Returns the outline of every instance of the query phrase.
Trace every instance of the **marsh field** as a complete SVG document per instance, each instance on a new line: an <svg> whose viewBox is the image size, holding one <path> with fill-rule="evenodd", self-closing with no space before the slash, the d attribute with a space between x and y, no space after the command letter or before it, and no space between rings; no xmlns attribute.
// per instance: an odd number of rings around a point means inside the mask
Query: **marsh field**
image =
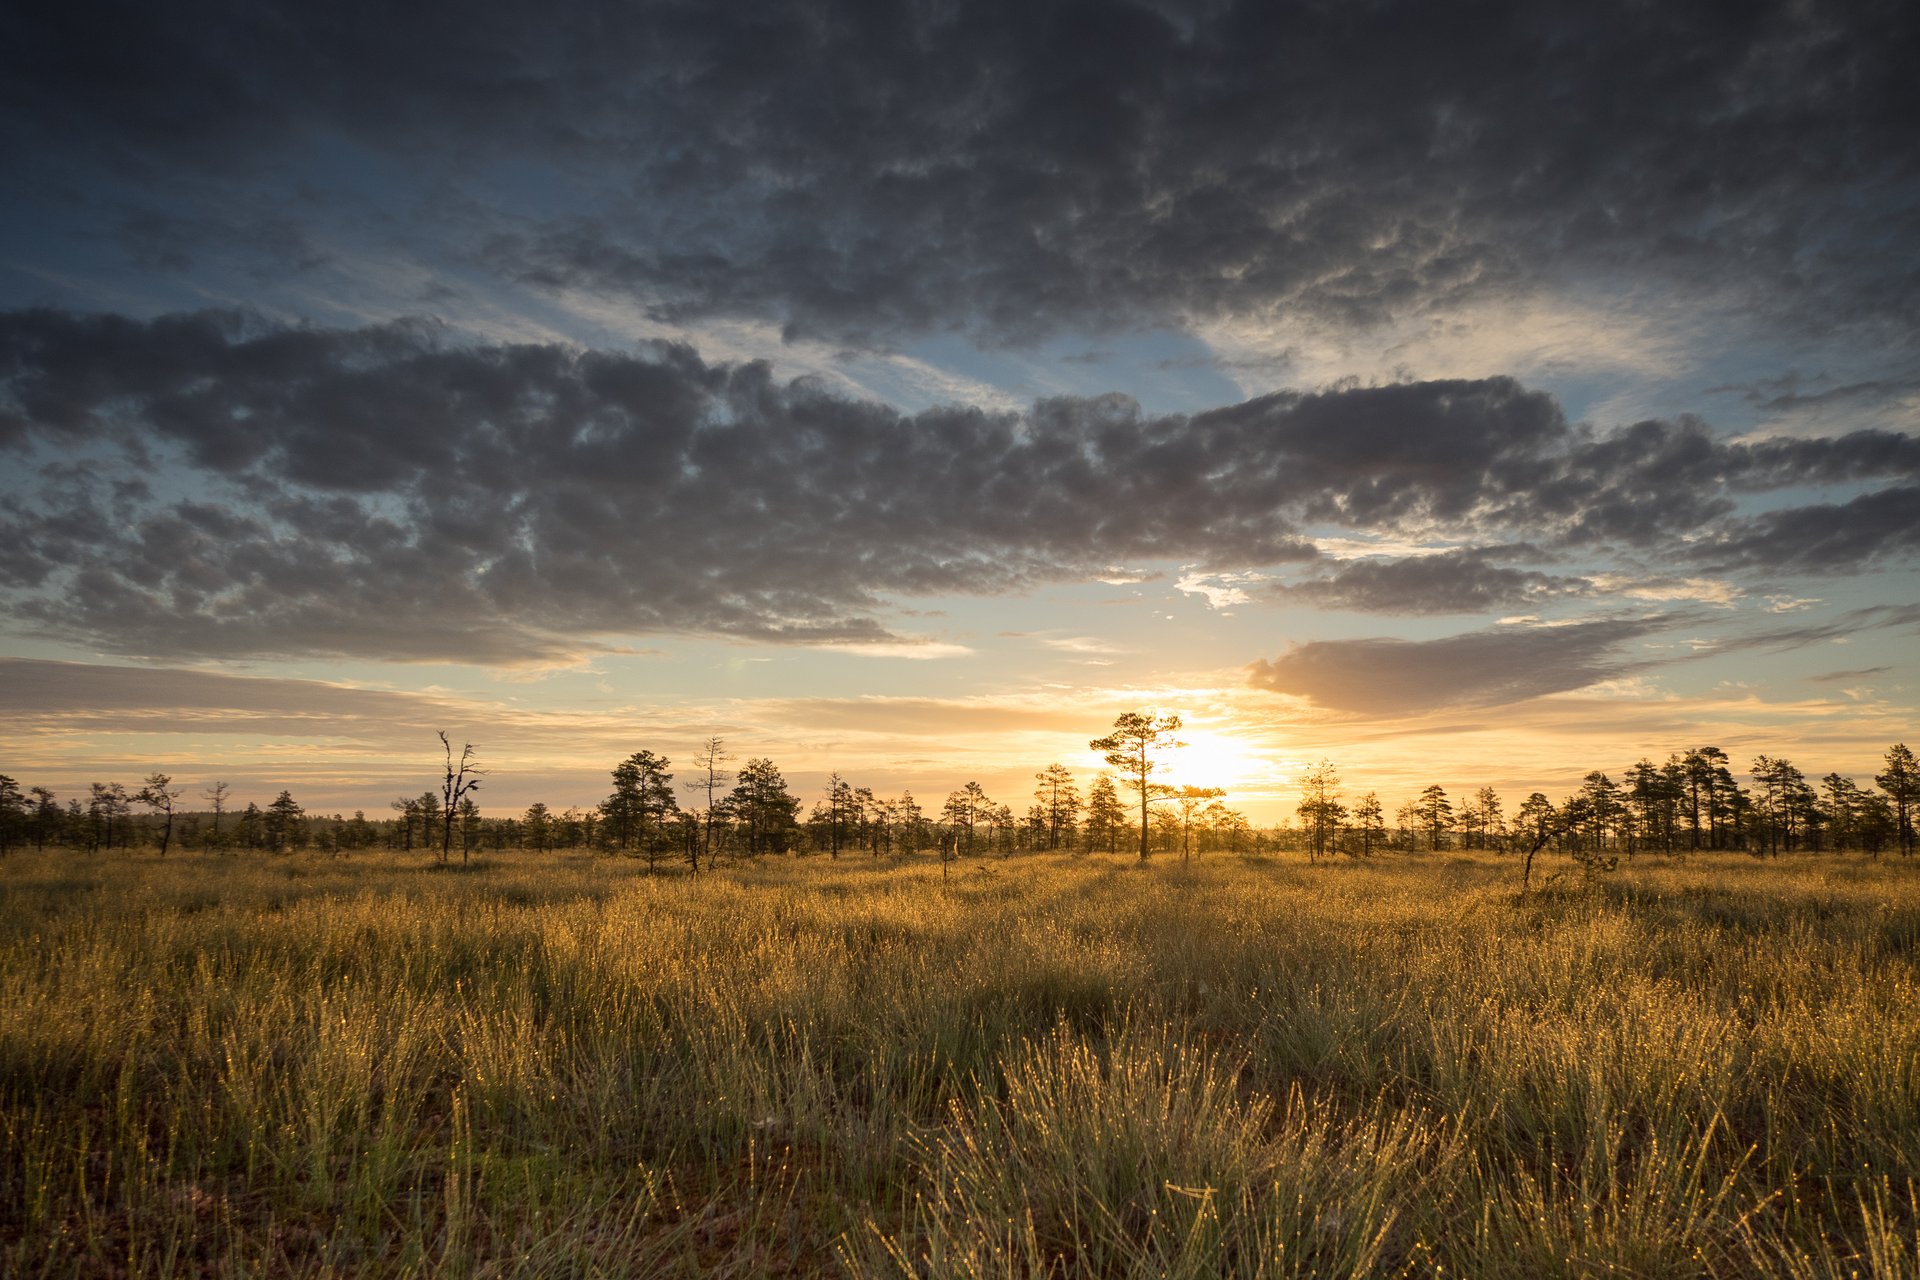
<svg viewBox="0 0 1920 1280"><path fill-rule="evenodd" d="M0 1274L40 1275L1869 1276L1920 1276L1920 871L1854 856L1641 858L1594 885L1563 879L1520 900L1515 859L1441 854L1328 865L1222 855L1197 863L1036 856L961 862L946 882L935 863L764 859L692 878L582 854L514 855L456 872L395 858L47 855L0 862Z"/></svg>

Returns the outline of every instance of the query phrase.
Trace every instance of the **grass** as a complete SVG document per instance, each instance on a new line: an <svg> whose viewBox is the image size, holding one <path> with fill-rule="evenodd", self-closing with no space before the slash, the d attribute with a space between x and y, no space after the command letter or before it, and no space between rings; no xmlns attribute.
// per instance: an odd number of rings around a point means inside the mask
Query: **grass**
<svg viewBox="0 0 1920 1280"><path fill-rule="evenodd" d="M573 855L513 856L455 875L392 859L129 859L46 854L0 862L0 1274L38 1275L1670 1276L1920 1277L1920 873L1854 858L1641 860L1595 889L1515 898L1512 860L1444 855L1325 867L1220 857L1194 868L1063 858L967 864L944 886L935 866L768 861L693 880Z"/></svg>

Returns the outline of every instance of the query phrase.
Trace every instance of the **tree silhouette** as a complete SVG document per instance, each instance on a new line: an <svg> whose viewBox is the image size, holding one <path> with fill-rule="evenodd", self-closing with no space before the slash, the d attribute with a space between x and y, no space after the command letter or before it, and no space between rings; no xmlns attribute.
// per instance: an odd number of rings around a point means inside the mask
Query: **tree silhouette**
<svg viewBox="0 0 1920 1280"><path fill-rule="evenodd" d="M1430 849L1438 851L1443 833L1450 828L1453 812L1453 807L1444 789L1437 784L1431 784L1424 789L1415 804L1415 811L1421 824L1429 833Z"/></svg>
<svg viewBox="0 0 1920 1280"><path fill-rule="evenodd" d="M657 859L663 829L668 816L677 811L669 759L643 749L622 761L612 772L614 789L601 807L606 820L608 840L623 852L637 848L648 859L650 870Z"/></svg>
<svg viewBox="0 0 1920 1280"><path fill-rule="evenodd" d="M1821 786L1826 798L1826 814L1836 849L1860 846L1861 817L1864 797L1852 778L1829 772L1822 780Z"/></svg>
<svg viewBox="0 0 1920 1280"><path fill-rule="evenodd" d="M1749 770L1759 792L1761 812L1765 824L1766 852L1775 857L1792 842L1799 818L1805 813L1805 797L1812 795L1801 771L1784 758L1761 755L1756 757Z"/></svg>
<svg viewBox="0 0 1920 1280"><path fill-rule="evenodd" d="M164 821L160 853L163 858L169 850L174 823L176 803L183 791L172 786L172 778L165 773L155 772L145 779L142 789L133 798L163 816Z"/></svg>
<svg viewBox="0 0 1920 1280"><path fill-rule="evenodd" d="M750 855L783 847L793 832L799 801L788 792L784 777L770 759L752 758L737 772L735 786L726 801L727 812L739 823Z"/></svg>
<svg viewBox="0 0 1920 1280"><path fill-rule="evenodd" d="M284 851L299 839L301 821L305 815L304 809L293 800L289 791L283 789L260 817L262 832L271 850L276 853Z"/></svg>
<svg viewBox="0 0 1920 1280"><path fill-rule="evenodd" d="M1914 753L1902 742L1888 749L1885 756L1886 772L1875 775L1875 781L1885 794L1893 810L1896 839L1903 856L1912 857L1915 845L1914 810L1920 803L1920 765L1916 764Z"/></svg>
<svg viewBox="0 0 1920 1280"><path fill-rule="evenodd" d="M4 857L12 846L16 834L20 835L20 842L24 845L29 809L27 800L14 777L0 774L0 857Z"/></svg>
<svg viewBox="0 0 1920 1280"><path fill-rule="evenodd" d="M1137 712L1125 712L1117 718L1109 736L1090 741L1089 748L1102 753L1107 764L1123 773L1123 783L1139 795L1140 835L1139 860L1149 859L1149 807L1152 801L1166 796L1170 790L1151 783L1150 776L1159 766L1155 753L1185 746L1173 737L1183 723L1177 714L1150 716Z"/></svg>
<svg viewBox="0 0 1920 1280"><path fill-rule="evenodd" d="M723 740L716 736L707 738L694 756L694 764L701 772L693 779L681 785L689 791L704 791L706 802L702 815L702 830L699 853L711 862L713 830L716 812L715 794L730 774L719 767L734 758L725 752ZM692 858L694 873L699 872L699 857Z"/></svg>
<svg viewBox="0 0 1920 1280"><path fill-rule="evenodd" d="M1219 788L1188 785L1180 788L1170 795L1178 811L1182 840L1182 861L1187 861L1192 855L1192 830L1195 814L1209 804L1224 796L1224 790Z"/></svg>
<svg viewBox="0 0 1920 1280"><path fill-rule="evenodd" d="M1609 832L1616 828L1621 810L1617 785L1604 772L1595 770L1588 773L1584 778L1579 796L1578 812L1581 823L1587 827L1595 854L1604 849Z"/></svg>
<svg viewBox="0 0 1920 1280"><path fill-rule="evenodd" d="M1090 788L1086 809L1085 826L1089 851L1099 842L1109 854L1116 851L1118 834L1126 818L1125 810L1119 799L1111 777L1103 772L1096 777Z"/></svg>
<svg viewBox="0 0 1920 1280"><path fill-rule="evenodd" d="M1726 752L1717 746L1690 748L1680 760L1687 795L1688 815L1692 849L1700 848L1703 815L1706 823L1708 848L1721 847L1721 823L1726 816L1734 787Z"/></svg>
<svg viewBox="0 0 1920 1280"><path fill-rule="evenodd" d="M534 802L525 812L521 821L521 835L523 843L537 851L544 851L550 847L553 839L554 822L549 807L543 802Z"/></svg>
<svg viewBox="0 0 1920 1280"><path fill-rule="evenodd" d="M836 860L850 833L857 827L862 815L855 789L835 771L830 777L827 791L810 815L809 822L816 834L816 845L820 834L824 834L831 858Z"/></svg>
<svg viewBox="0 0 1920 1280"><path fill-rule="evenodd" d="M1361 857L1371 857L1375 842L1384 836L1384 822L1382 805L1376 793L1370 790L1357 801L1352 813L1361 837Z"/></svg>
<svg viewBox="0 0 1920 1280"><path fill-rule="evenodd" d="M445 753L445 772L441 797L442 841L440 860L443 864L449 859L454 823L461 800L477 789L486 771L474 765L474 746L466 742L456 765L448 735L441 730L438 734ZM463 841L463 864L468 860L468 850Z"/></svg>
<svg viewBox="0 0 1920 1280"><path fill-rule="evenodd" d="M1312 863L1329 853L1332 841L1347 813L1346 808L1339 803L1339 776L1330 760L1323 759L1302 775L1299 783L1300 800L1296 810L1308 835L1309 858Z"/></svg>
<svg viewBox="0 0 1920 1280"><path fill-rule="evenodd" d="M1071 774L1063 765L1054 762L1035 775L1037 785L1034 797L1044 822L1048 849L1056 849L1060 846L1062 832L1072 830L1081 806L1080 796Z"/></svg>
<svg viewBox="0 0 1920 1280"><path fill-rule="evenodd" d="M221 836L220 824L226 809L229 792L229 784L223 780L216 780L201 793L208 802L213 816L212 829L205 843L210 847L219 845Z"/></svg>
<svg viewBox="0 0 1920 1280"><path fill-rule="evenodd" d="M926 820L924 812L915 799L910 790L905 790L895 804L896 846L899 852L909 854L917 852L924 837Z"/></svg>

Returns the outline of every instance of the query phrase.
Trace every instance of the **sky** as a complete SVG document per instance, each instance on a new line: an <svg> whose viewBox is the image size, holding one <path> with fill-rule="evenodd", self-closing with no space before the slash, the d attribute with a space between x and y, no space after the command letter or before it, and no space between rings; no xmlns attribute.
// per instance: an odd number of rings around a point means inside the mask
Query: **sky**
<svg viewBox="0 0 1920 1280"><path fill-rule="evenodd" d="M435 782L441 729L479 750L489 811L597 802L618 759L647 748L689 767L701 740L772 760L810 797L830 773L930 805L969 779L1022 810L1041 767L1099 768L1087 745L1127 709L1183 716L1170 780L1218 785L1257 822L1289 816L1300 771L1322 758L1391 804L1426 785L1568 792L1583 774L1707 743L1869 780L1888 744L1915 736L1920 637L1920 11L1910 4L1176 3L481 3L463 5L10 3L0 85L0 772L66 793L163 769L191 789L225 778L243 800L287 788L313 811L376 809Z"/></svg>

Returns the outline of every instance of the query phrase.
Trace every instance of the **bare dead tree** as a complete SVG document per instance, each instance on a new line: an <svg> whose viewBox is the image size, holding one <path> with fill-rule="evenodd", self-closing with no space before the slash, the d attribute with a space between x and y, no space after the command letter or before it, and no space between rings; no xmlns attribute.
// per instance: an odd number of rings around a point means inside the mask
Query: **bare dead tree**
<svg viewBox="0 0 1920 1280"><path fill-rule="evenodd" d="M475 762L475 749L471 743L464 743L457 765L445 730L437 734L445 752L445 768L442 798L443 843L439 861L444 864L449 861L454 824L461 800L479 788L482 779L489 771L479 768ZM469 850L463 840L463 864L469 860Z"/></svg>

